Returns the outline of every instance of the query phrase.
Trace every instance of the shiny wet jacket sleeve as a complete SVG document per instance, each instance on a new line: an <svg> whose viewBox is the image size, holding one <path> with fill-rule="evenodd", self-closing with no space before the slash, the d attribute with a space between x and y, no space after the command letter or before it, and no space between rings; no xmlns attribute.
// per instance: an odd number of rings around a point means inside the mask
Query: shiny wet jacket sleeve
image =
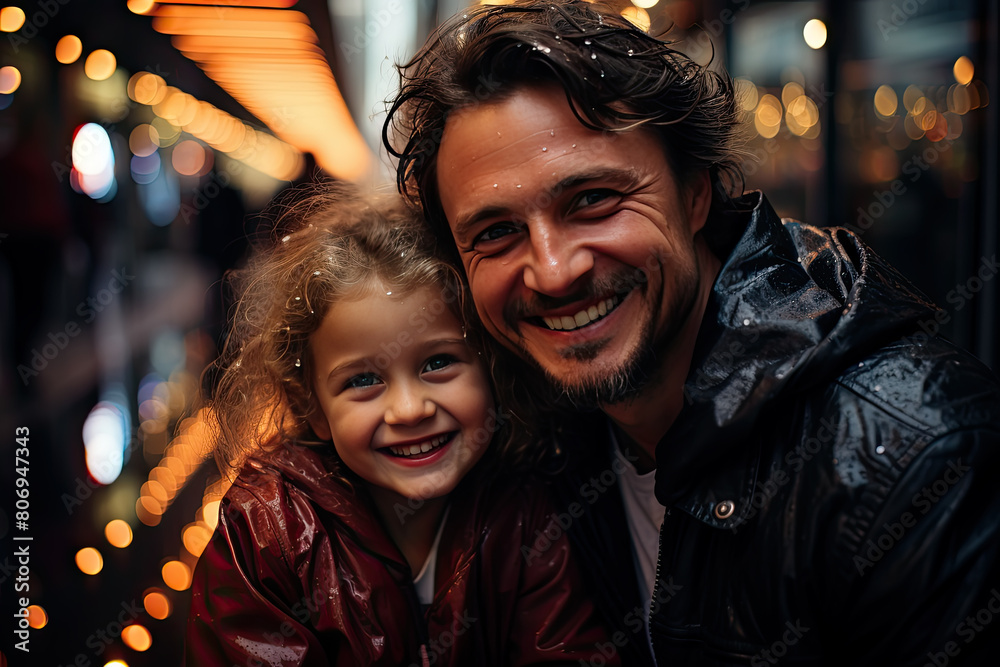
<svg viewBox="0 0 1000 667"><path fill-rule="evenodd" d="M287 603L303 597L274 535L265 512L257 512L256 522L227 498L220 512L218 529L199 560L192 586L192 606L188 623L185 652L187 666L206 667L257 664L306 667L332 664L330 659L311 630L302 625L303 614L308 617L307 600L297 606Z"/></svg>

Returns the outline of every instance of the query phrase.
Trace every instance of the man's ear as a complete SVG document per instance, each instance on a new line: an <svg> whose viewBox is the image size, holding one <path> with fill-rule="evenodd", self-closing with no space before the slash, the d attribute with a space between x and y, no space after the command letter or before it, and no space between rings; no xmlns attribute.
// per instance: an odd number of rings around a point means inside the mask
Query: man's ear
<svg viewBox="0 0 1000 667"><path fill-rule="evenodd" d="M689 178L681 189L680 195L688 215L688 219L692 236L705 226L712 202L712 192L711 181L708 170L706 169Z"/></svg>
<svg viewBox="0 0 1000 667"><path fill-rule="evenodd" d="M322 440L332 440L332 435L328 420L320 407L315 404L315 398L313 408L307 418L307 420L314 433Z"/></svg>

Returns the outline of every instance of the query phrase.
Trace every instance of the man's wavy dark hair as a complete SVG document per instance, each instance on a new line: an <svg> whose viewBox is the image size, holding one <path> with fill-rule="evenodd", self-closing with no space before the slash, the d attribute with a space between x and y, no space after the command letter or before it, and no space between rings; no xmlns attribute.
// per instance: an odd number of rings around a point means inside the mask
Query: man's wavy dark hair
<svg viewBox="0 0 1000 667"><path fill-rule="evenodd" d="M421 207L431 228L446 248L454 252L454 243L440 203L436 175L437 153L450 112L501 99L527 85L550 84L561 86L581 124L599 131L621 131L646 124L659 135L669 164L679 178L706 168L711 176L714 208L726 208L733 196L741 194L744 182L737 145L739 115L731 77L700 65L667 43L644 33L608 7L577 0L521 0L510 5L473 7L442 24L410 62L398 66L401 85L383 128L383 140L390 154L398 158L396 185L410 204Z"/></svg>

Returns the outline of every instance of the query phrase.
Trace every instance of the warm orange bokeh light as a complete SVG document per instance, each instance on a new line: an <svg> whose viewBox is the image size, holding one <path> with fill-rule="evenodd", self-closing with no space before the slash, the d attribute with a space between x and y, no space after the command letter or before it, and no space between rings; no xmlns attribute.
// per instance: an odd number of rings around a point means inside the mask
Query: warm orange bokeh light
<svg viewBox="0 0 1000 667"><path fill-rule="evenodd" d="M154 0L128 0L127 7L130 11L136 14L141 15L147 14L154 8L156 4Z"/></svg>
<svg viewBox="0 0 1000 667"><path fill-rule="evenodd" d="M45 627L48 622L48 616L46 611L40 605L31 605L27 607L29 625L34 629L40 629Z"/></svg>
<svg viewBox="0 0 1000 667"><path fill-rule="evenodd" d="M125 627L122 631L122 639L125 644L134 650L139 651L146 651L151 647L152 639L150 632L143 626L138 624L134 624Z"/></svg>
<svg viewBox="0 0 1000 667"><path fill-rule="evenodd" d="M196 523L187 525L183 530L182 535L182 542L186 550L196 557L200 557L212 536L212 531L205 526Z"/></svg>
<svg viewBox="0 0 1000 667"><path fill-rule="evenodd" d="M136 126L129 135L129 146L132 153L139 157L147 157L157 150L159 136L157 131L149 124L142 123Z"/></svg>
<svg viewBox="0 0 1000 667"><path fill-rule="evenodd" d="M17 90L21 82L22 78L20 72L16 67L10 66L0 67L0 94L10 94Z"/></svg>
<svg viewBox="0 0 1000 667"><path fill-rule="evenodd" d="M71 64L77 61L82 53L82 43L79 37L72 35L66 35L59 40L56 45L55 52L57 61L62 64Z"/></svg>
<svg viewBox="0 0 1000 667"><path fill-rule="evenodd" d="M631 6L621 10L621 16L644 32L648 31L651 25L651 20L649 14L643 9L635 6Z"/></svg>
<svg viewBox="0 0 1000 667"><path fill-rule="evenodd" d="M168 562L163 566L161 571L162 577L166 585L175 590L180 591L187 590L191 584L191 572L187 565L179 561L174 560Z"/></svg>
<svg viewBox="0 0 1000 667"><path fill-rule="evenodd" d="M99 551L91 547L87 547L78 551L75 557L76 564L81 571L89 575L95 575L101 571L103 567L103 558Z"/></svg>
<svg viewBox="0 0 1000 667"><path fill-rule="evenodd" d="M216 500L205 503L202 509L202 517L205 523L213 530L215 529L218 523L219 515L219 507L222 501Z"/></svg>
<svg viewBox="0 0 1000 667"><path fill-rule="evenodd" d="M84 70L86 75L90 78L96 81L102 81L111 77L117 68L117 64L115 56L109 51L104 49L97 49L88 56L85 62Z"/></svg>
<svg viewBox="0 0 1000 667"><path fill-rule="evenodd" d="M960 56L953 65L953 73L956 80L959 84L967 85L972 81L974 74L974 66L971 60L965 56Z"/></svg>
<svg viewBox="0 0 1000 667"><path fill-rule="evenodd" d="M0 9L0 31L7 32L15 32L23 26L26 17L24 11L18 7L9 6Z"/></svg>
<svg viewBox="0 0 1000 667"><path fill-rule="evenodd" d="M173 167L178 174L189 176L194 176L199 174L204 166L206 161L206 155L205 150L199 142L192 140L184 140L176 145L173 149L171 159Z"/></svg>
<svg viewBox="0 0 1000 667"><path fill-rule="evenodd" d="M105 528L105 534L106 538L111 545L120 548L125 548L131 544L133 537L133 533L131 528L128 523L120 519L116 519L109 522Z"/></svg>
<svg viewBox="0 0 1000 667"><path fill-rule="evenodd" d="M159 620L163 620L170 616L172 607L168 597L163 592L154 589L145 595L143 603L148 614L153 618Z"/></svg>

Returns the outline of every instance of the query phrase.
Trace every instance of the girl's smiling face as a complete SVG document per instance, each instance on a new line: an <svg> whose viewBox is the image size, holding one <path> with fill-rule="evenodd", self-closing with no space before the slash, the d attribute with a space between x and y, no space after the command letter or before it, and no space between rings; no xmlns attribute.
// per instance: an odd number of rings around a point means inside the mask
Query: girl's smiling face
<svg viewBox="0 0 1000 667"><path fill-rule="evenodd" d="M320 438L331 439L343 463L364 480L405 499L430 499L447 495L481 458L493 435L487 424L493 398L488 377L475 351L466 343L463 327L439 289L425 287L399 295L376 280L354 298L341 299L330 307L318 329L310 336L313 382L319 410L309 421Z"/></svg>

